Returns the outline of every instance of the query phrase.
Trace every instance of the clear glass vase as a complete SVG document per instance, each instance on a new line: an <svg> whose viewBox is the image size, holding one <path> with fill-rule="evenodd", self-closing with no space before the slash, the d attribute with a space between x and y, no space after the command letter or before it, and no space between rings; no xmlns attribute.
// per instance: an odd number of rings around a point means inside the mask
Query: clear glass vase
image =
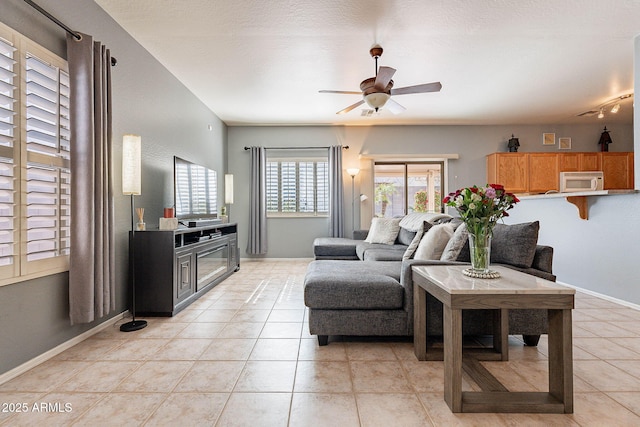
<svg viewBox="0 0 640 427"><path fill-rule="evenodd" d="M472 271L476 273L489 273L491 245L491 232L488 228L483 230L479 230L476 234L469 233L469 241L470 255L472 267Z"/></svg>

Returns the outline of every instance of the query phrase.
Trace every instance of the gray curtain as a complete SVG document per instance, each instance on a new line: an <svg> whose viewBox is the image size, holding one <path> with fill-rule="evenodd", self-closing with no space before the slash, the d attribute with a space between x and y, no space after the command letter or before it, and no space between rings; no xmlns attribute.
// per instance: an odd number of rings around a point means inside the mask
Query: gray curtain
<svg viewBox="0 0 640 427"><path fill-rule="evenodd" d="M338 145L329 147L329 204L330 226L330 233L331 237L344 237L344 195L343 182L342 159L342 146Z"/></svg>
<svg viewBox="0 0 640 427"><path fill-rule="evenodd" d="M266 225L267 221L266 212L266 149L262 147L251 147L250 187L249 190L249 228L248 232L249 236L247 250L247 254L267 254L267 232Z"/></svg>
<svg viewBox="0 0 640 427"><path fill-rule="evenodd" d="M89 323L108 314L115 309L114 250L114 215L112 165L111 80L110 51L98 42L94 42L91 36L82 34L81 41L67 35L67 50L70 80L71 167L71 249L69 279L70 320L72 324Z"/></svg>

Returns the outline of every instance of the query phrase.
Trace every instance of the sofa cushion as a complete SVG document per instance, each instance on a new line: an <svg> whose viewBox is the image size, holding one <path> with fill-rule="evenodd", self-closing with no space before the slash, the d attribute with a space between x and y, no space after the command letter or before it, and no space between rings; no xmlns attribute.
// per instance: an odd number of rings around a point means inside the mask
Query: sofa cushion
<svg viewBox="0 0 640 427"><path fill-rule="evenodd" d="M316 259L348 259L353 260L358 258L356 254L356 246L358 242L351 239L343 238L322 237L315 239L313 245L314 255Z"/></svg>
<svg viewBox="0 0 640 427"><path fill-rule="evenodd" d="M384 247L380 248L372 248L365 251L363 261L402 261L404 252L404 247L397 247L393 246L389 248L385 245L378 245Z"/></svg>
<svg viewBox="0 0 640 427"><path fill-rule="evenodd" d="M306 306L316 309L399 309L403 307L404 301L404 288L399 284L401 266L401 262L357 262L324 260L326 261L314 261L309 264L304 281L304 297Z"/></svg>
<svg viewBox="0 0 640 427"><path fill-rule="evenodd" d="M454 225L447 223L443 224L439 224L434 226L425 233L422 238L415 253L414 259L423 260L440 260L443 252L448 242L454 233Z"/></svg>
<svg viewBox="0 0 640 427"><path fill-rule="evenodd" d="M366 256L366 253L372 250L385 250L398 251L399 253L397 260L402 260L402 255L406 249L406 245L400 245L396 244L390 245L374 243L370 243L366 242L361 242L356 245L356 254L359 260L365 260Z"/></svg>
<svg viewBox="0 0 640 427"><path fill-rule="evenodd" d="M494 228L491 247L491 262L496 263L507 264L523 268L528 268L532 266L535 255L538 238L539 226L539 221L534 222L510 225L502 224L496 224Z"/></svg>
<svg viewBox="0 0 640 427"><path fill-rule="evenodd" d="M456 261L465 245L466 243L468 247L468 232L465 224L463 223L457 227L453 235L447 244L440 259L443 261Z"/></svg>
<svg viewBox="0 0 640 427"><path fill-rule="evenodd" d="M397 239L400 228L399 224L400 220L399 218L373 218L369 232L365 241L369 243L376 243L392 245Z"/></svg>

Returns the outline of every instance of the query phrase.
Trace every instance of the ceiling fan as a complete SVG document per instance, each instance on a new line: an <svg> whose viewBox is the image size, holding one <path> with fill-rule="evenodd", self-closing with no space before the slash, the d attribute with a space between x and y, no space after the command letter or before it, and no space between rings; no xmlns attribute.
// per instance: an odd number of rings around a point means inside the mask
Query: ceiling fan
<svg viewBox="0 0 640 427"><path fill-rule="evenodd" d="M363 99L337 112L336 114L344 114L349 112L366 102L369 106L377 112L381 108L386 105L393 114L399 114L407 109L392 99L391 96L396 95L435 92L439 92L442 87L441 82L435 82L393 89L393 79L392 78L396 71L394 68L383 66L378 67L378 58L383 54L383 48L376 44L369 51L371 55L375 60L376 76L363 80L360 85L361 92L351 91L319 90L320 93L353 94L362 95Z"/></svg>

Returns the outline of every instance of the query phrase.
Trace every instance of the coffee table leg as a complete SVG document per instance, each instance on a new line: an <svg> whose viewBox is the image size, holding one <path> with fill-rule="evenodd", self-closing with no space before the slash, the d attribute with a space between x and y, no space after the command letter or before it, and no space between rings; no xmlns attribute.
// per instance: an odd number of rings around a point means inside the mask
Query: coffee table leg
<svg viewBox="0 0 640 427"><path fill-rule="evenodd" d="M427 360L427 333L426 296L426 291L414 282L414 352L418 360L423 361Z"/></svg>
<svg viewBox="0 0 640 427"><path fill-rule="evenodd" d="M493 346L495 351L501 354L501 361L508 361L508 338L509 324L508 309L497 309L493 311Z"/></svg>
<svg viewBox="0 0 640 427"><path fill-rule="evenodd" d="M448 305L443 305L444 362L444 394L445 400L452 412L457 413L462 412L462 310L457 309L453 310Z"/></svg>
<svg viewBox="0 0 640 427"><path fill-rule="evenodd" d="M548 310L549 326L548 340L549 360L549 393L564 403L564 413L573 413L573 381L572 336L572 314L570 309L563 310Z"/></svg>

